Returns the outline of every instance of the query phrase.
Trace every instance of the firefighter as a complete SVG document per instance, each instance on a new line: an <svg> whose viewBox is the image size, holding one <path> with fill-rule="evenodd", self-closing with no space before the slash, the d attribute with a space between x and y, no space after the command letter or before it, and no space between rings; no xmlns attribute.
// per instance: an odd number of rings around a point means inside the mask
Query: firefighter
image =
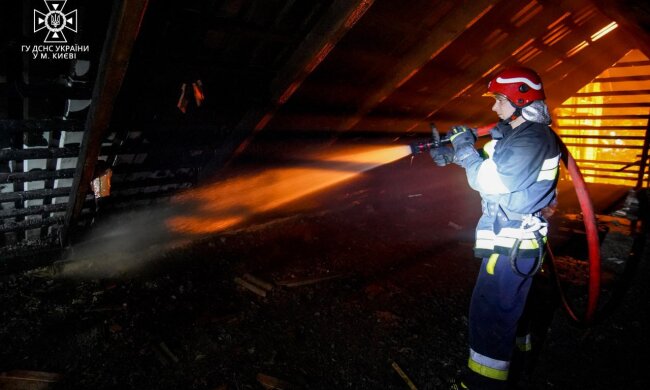
<svg viewBox="0 0 650 390"><path fill-rule="evenodd" d="M540 77L532 69L517 67L498 72L489 82L487 95L495 99L492 109L501 120L491 132L492 138L480 154L475 147L476 138L471 129L465 126L454 126L447 136L453 147L435 149L430 152L437 165L445 165L452 162L464 168L470 187L480 193L482 201L482 214L476 229L475 254L482 262L471 299L469 314L469 360L460 382L451 388L488 389L503 389L508 387L508 378L514 354L526 354L531 348L527 325L522 316L534 275L542 265L548 227L542 211L555 202L560 156L560 149L555 135L549 126L551 122Z"/></svg>

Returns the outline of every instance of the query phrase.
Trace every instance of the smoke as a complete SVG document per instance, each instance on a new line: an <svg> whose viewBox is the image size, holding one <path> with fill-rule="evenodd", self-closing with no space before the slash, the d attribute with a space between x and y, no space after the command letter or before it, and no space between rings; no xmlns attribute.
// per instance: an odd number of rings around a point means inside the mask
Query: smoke
<svg viewBox="0 0 650 390"><path fill-rule="evenodd" d="M376 147L361 147L357 146L337 149L303 158L302 163L291 166L252 170L240 173L235 177L192 189L173 198L169 205L150 208L146 210L117 215L100 223L82 243L73 247L68 258L61 265L60 275L75 277L113 277L134 272L173 249L181 247L201 238L242 226L253 217L279 208L306 196L338 184L372 168L395 161L410 154L410 146Z"/></svg>

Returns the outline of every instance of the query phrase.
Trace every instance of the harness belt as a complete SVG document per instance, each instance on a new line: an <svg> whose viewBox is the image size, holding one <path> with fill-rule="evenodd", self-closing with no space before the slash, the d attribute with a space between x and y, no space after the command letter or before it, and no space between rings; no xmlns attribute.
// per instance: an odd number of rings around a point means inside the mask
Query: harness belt
<svg viewBox="0 0 650 390"><path fill-rule="evenodd" d="M520 222L519 226L515 227L510 224L500 229L498 234L494 235L494 248L495 252L508 256L510 259L511 267L514 273L525 278L530 277L537 273L542 266L546 241L547 227L547 222L542 216L541 210L531 213L524 214L506 210L497 203L488 202L487 205L488 214L492 214L495 218L504 222ZM521 256L525 258L536 258L535 263L531 269L527 272L522 272L516 261ZM519 252L523 250L523 254Z"/></svg>
<svg viewBox="0 0 650 390"><path fill-rule="evenodd" d="M543 264L543 258L545 254L544 250L545 246L545 242L544 238L540 232L540 230L547 227L547 224L541 217L530 215L523 217L520 228L522 235L526 233L532 233L537 243L539 253L535 261L535 264L529 272L522 272L517 265L517 258L522 238L517 238L510 252L511 269L517 274L525 278L530 277L537 273Z"/></svg>

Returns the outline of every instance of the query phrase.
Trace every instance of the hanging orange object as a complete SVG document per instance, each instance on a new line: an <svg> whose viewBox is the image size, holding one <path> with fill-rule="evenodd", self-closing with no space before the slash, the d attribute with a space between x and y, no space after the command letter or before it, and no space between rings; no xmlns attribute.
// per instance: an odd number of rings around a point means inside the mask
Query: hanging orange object
<svg viewBox="0 0 650 390"><path fill-rule="evenodd" d="M186 83L181 84L181 93L178 100L177 105L177 107L181 112L186 113L186 112L188 101L185 94L186 90Z"/></svg>
<svg viewBox="0 0 650 390"><path fill-rule="evenodd" d="M91 187L93 191L95 198L101 198L110 196L112 171L109 167L98 176L91 181Z"/></svg>
<svg viewBox="0 0 650 390"><path fill-rule="evenodd" d="M201 80L198 80L194 83L192 83L193 91L194 96L197 107L200 107L202 103L205 99L205 95L204 94Z"/></svg>

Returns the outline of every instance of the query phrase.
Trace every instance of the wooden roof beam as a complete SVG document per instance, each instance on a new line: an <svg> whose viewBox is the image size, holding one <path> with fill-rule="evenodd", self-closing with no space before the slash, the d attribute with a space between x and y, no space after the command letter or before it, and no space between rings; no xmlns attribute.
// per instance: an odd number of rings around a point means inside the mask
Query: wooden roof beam
<svg viewBox="0 0 650 390"><path fill-rule="evenodd" d="M210 162L204 171L203 177L215 171L220 165L238 155L246 148L256 134L265 127L280 107L285 104L302 83L318 66L328 55L335 46L343 37L358 21L373 4L375 0L334 0L324 15L306 36L286 63L271 83L268 103L264 106L251 108L243 117L236 126L232 136L215 154L215 158Z"/></svg>
<svg viewBox="0 0 650 390"><path fill-rule="evenodd" d="M647 29L650 24L650 8L646 1L632 0L592 0L593 4L604 14L616 22L635 44L646 56L650 58L650 31Z"/></svg>
<svg viewBox="0 0 650 390"><path fill-rule="evenodd" d="M395 70L392 77L374 89L361 106L357 110L355 114L340 124L336 129L340 131L350 130L365 116L370 112L387 97L413 76L425 65L434 58L473 23L490 10L497 1L493 0L480 0L469 2L463 2L455 7L438 23L427 37L423 37L423 42L406 57L401 60L399 68Z"/></svg>
<svg viewBox="0 0 650 390"><path fill-rule="evenodd" d="M68 209L66 213L62 237L63 245L67 244L71 234L71 230L80 214L92 177L100 150L102 139L109 125L115 100L121 88L135 41L138 35L145 12L148 4L148 0L122 0L114 8L99 65L97 77L94 84L92 103L86 121L84 137L82 141L74 179L72 185Z"/></svg>

